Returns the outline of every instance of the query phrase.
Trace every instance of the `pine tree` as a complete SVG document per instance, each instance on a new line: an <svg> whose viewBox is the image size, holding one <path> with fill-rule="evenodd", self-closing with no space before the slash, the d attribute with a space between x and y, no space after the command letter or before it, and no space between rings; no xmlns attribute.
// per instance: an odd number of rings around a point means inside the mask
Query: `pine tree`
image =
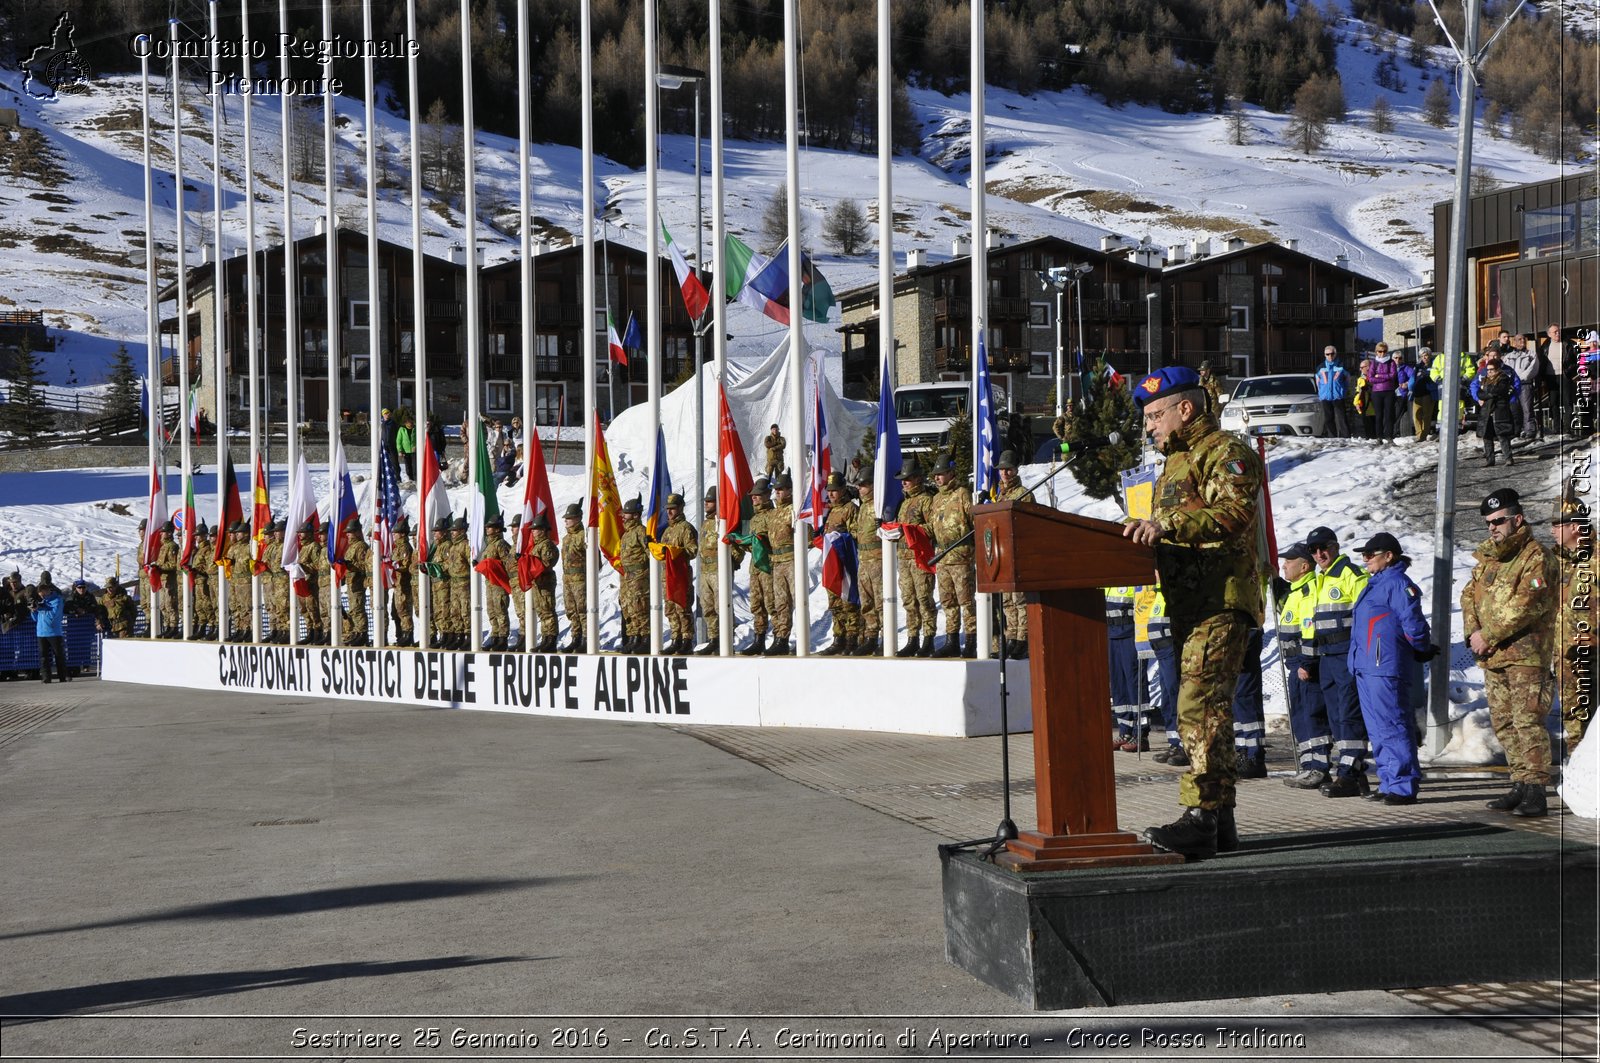
<svg viewBox="0 0 1600 1063"><path fill-rule="evenodd" d="M1090 396L1076 403L1067 436L1073 452L1079 455L1073 463L1074 476L1090 496L1099 499L1112 498L1120 493L1120 473L1139 464L1142 435L1142 419L1132 396L1130 382L1125 379L1116 386L1106 385L1092 389ZM1114 432L1120 436L1120 442L1110 445L1103 442Z"/></svg>
<svg viewBox="0 0 1600 1063"><path fill-rule="evenodd" d="M845 198L837 202L826 218L821 235L840 255L855 255L867 244L870 233L866 218L859 205L853 199Z"/></svg>
<svg viewBox="0 0 1600 1063"><path fill-rule="evenodd" d="M964 408L961 413L953 419L948 429L949 443L948 452L954 461L958 482L970 482L973 469L973 429L972 420Z"/></svg>
<svg viewBox="0 0 1600 1063"><path fill-rule="evenodd" d="M1392 132L1395 127L1395 122L1392 109L1385 97L1379 96L1373 102L1370 118L1370 124L1373 132L1382 134Z"/></svg>
<svg viewBox="0 0 1600 1063"><path fill-rule="evenodd" d="M1226 103L1226 120L1228 132L1229 143L1235 146L1242 146L1248 144L1248 125L1245 119L1242 98L1236 95L1228 95Z"/></svg>
<svg viewBox="0 0 1600 1063"><path fill-rule="evenodd" d="M1451 93L1444 79L1440 78L1433 81L1424 98L1423 118L1428 124L1436 128L1443 128L1449 120Z"/></svg>
<svg viewBox="0 0 1600 1063"><path fill-rule="evenodd" d="M139 382L132 359L125 344L119 344L109 378L109 388L104 405L104 419L110 425L132 425L136 431L139 423L140 395Z"/></svg>
<svg viewBox="0 0 1600 1063"><path fill-rule="evenodd" d="M760 252L773 255L788 238L788 208L786 187L778 186L762 214L760 231L761 241ZM806 247L809 241L809 228L802 210L800 218L798 238L801 246Z"/></svg>
<svg viewBox="0 0 1600 1063"><path fill-rule="evenodd" d="M34 354L30 342L24 337L13 359L13 375L6 403L0 405L0 429L31 446L54 426L54 413L48 407L41 378L42 368L41 360Z"/></svg>

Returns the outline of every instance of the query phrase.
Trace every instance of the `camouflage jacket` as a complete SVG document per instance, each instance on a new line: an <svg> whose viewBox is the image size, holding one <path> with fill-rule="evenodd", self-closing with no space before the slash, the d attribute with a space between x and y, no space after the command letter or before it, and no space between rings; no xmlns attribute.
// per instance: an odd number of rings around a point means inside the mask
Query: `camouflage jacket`
<svg viewBox="0 0 1600 1063"><path fill-rule="evenodd" d="M824 520L823 530L840 532L851 534L861 509L858 503L852 500L847 500L844 504L830 506Z"/></svg>
<svg viewBox="0 0 1600 1063"><path fill-rule="evenodd" d="M157 552L154 567L160 570L163 578L170 579L175 577L180 566L181 553L173 536L164 536Z"/></svg>
<svg viewBox="0 0 1600 1063"><path fill-rule="evenodd" d="M301 544L297 558L298 563L313 592L321 586L322 577L328 570L325 548L313 538L309 541Z"/></svg>
<svg viewBox="0 0 1600 1063"><path fill-rule="evenodd" d="M568 531L561 542L560 549L561 564L564 582L579 585L585 584L587 574L586 567L586 531L580 528L577 532Z"/></svg>
<svg viewBox="0 0 1600 1063"><path fill-rule="evenodd" d="M701 564L701 575L716 573L718 566L718 537L717 533L718 517L704 518L700 532L698 557ZM745 554L744 548L736 543L729 543L731 568L738 569Z"/></svg>
<svg viewBox="0 0 1600 1063"><path fill-rule="evenodd" d="M874 512L874 508L870 501L864 499L858 506L849 528L856 541L859 558L881 558L883 543L877 534L881 524Z"/></svg>
<svg viewBox="0 0 1600 1063"><path fill-rule="evenodd" d="M1488 539L1473 553L1478 562L1461 594L1463 629L1468 635L1480 631L1490 647L1489 653L1480 659L1483 666L1496 669L1514 665L1529 665L1548 668L1551 662L1551 643L1557 606L1555 587L1559 579L1555 557L1532 536L1531 528L1525 526L1500 543Z"/></svg>
<svg viewBox="0 0 1600 1063"><path fill-rule="evenodd" d="M114 593L108 589L102 595L99 601L106 614L106 629L117 637L127 637L132 634L137 604L124 592Z"/></svg>
<svg viewBox="0 0 1600 1063"><path fill-rule="evenodd" d="M343 562L345 569L343 584L346 590L352 595L364 594L370 582L373 559L371 547L363 538L355 538L347 544Z"/></svg>
<svg viewBox="0 0 1600 1063"><path fill-rule="evenodd" d="M443 569L445 576L452 581L469 579L472 568L471 545L467 538L455 539L453 534L449 542L441 544L438 560Z"/></svg>
<svg viewBox="0 0 1600 1063"><path fill-rule="evenodd" d="M781 434L775 436L769 433L764 439L767 463L769 467L775 466L782 467L786 446L786 440Z"/></svg>
<svg viewBox="0 0 1600 1063"><path fill-rule="evenodd" d="M972 504L967 485L958 481L953 481L934 495L928 514L927 523L935 538L937 550L946 550L974 528L971 513ZM975 555L971 541L945 554L939 564L973 564Z"/></svg>
<svg viewBox="0 0 1600 1063"><path fill-rule="evenodd" d="M663 531L659 540L662 544L682 551L688 557L694 557L699 547L699 537L694 527L687 519L681 517L669 523Z"/></svg>
<svg viewBox="0 0 1600 1063"><path fill-rule="evenodd" d="M1256 453L1237 436L1221 430L1213 416L1204 413L1167 439L1165 465L1156 483L1153 518L1163 531L1155 550L1156 565L1170 615L1179 621L1197 620L1229 610L1245 612L1258 627L1264 621L1257 537L1259 517L1258 500L1266 473Z"/></svg>
<svg viewBox="0 0 1600 1063"><path fill-rule="evenodd" d="M518 583L514 552L504 536L486 533L485 543L479 560L493 559L501 561L508 579L515 587Z"/></svg>
<svg viewBox="0 0 1600 1063"><path fill-rule="evenodd" d="M782 505L776 505L756 516L752 521L752 530L757 530L766 537L771 551L771 558L774 563L792 562L794 557L793 530L795 515L794 504L790 503Z"/></svg>
<svg viewBox="0 0 1600 1063"><path fill-rule="evenodd" d="M253 571L253 561L250 541L245 540L230 543L225 550L223 567L227 578L236 589L249 584Z"/></svg>
<svg viewBox="0 0 1600 1063"><path fill-rule="evenodd" d="M414 548L409 534L403 533L397 533L394 538L391 550L391 561L395 568L398 579L409 581L412 575L412 569L414 561Z"/></svg>
<svg viewBox="0 0 1600 1063"><path fill-rule="evenodd" d="M624 575L631 575L647 571L649 563L648 534L643 524L636 521L630 524L625 523L618 547L618 562Z"/></svg>
<svg viewBox="0 0 1600 1063"><path fill-rule="evenodd" d="M528 553L543 565L543 570L534 582L534 586L544 591L554 591L556 584L556 567L560 557L556 544L550 539L548 532L536 529L533 534ZM582 539L581 533L578 537L581 559ZM514 581L516 585L521 586L520 573ZM509 558L510 550L508 545L507 552ZM579 577L580 583L582 579L581 573Z"/></svg>
<svg viewBox="0 0 1600 1063"><path fill-rule="evenodd" d="M901 502L895 520L899 523L929 527L929 514L931 505L937 494L935 490L925 485L916 492L907 492Z"/></svg>
<svg viewBox="0 0 1600 1063"><path fill-rule="evenodd" d="M1008 488L997 485L995 491L997 501L1007 501L1024 499L1028 494L1028 488L1019 480Z"/></svg>
<svg viewBox="0 0 1600 1063"><path fill-rule="evenodd" d="M284 540L280 538L269 537L263 547L263 556L267 570L266 575L275 581L279 579L287 579L287 574L283 566Z"/></svg>

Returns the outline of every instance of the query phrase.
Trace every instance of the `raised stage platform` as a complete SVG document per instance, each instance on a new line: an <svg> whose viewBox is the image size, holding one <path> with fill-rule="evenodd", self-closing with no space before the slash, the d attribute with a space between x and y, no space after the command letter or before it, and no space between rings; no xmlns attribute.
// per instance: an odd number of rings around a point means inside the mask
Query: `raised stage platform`
<svg viewBox="0 0 1600 1063"><path fill-rule="evenodd" d="M833 728L960 737L1000 733L999 662L831 657L661 657L597 654L474 653L426 650L264 646L131 639L105 641L102 676L105 680L192 689L326 697L422 707L488 710L624 722ZM1032 730L1028 662L1007 662L1010 730Z"/></svg>

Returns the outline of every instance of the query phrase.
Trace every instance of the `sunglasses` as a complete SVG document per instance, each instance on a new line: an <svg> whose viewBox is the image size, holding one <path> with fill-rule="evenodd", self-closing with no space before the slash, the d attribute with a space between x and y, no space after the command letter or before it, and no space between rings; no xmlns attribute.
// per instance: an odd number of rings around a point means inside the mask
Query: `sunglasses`
<svg viewBox="0 0 1600 1063"><path fill-rule="evenodd" d="M1491 518L1487 520L1487 524L1491 527L1499 527L1509 522L1512 518L1508 517L1500 517L1498 518Z"/></svg>

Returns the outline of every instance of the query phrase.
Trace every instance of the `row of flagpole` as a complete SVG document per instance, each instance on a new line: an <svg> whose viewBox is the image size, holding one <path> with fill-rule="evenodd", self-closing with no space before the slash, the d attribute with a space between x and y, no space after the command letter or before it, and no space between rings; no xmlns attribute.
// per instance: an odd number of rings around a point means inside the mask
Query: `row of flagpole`
<svg viewBox="0 0 1600 1063"><path fill-rule="evenodd" d="M323 105L326 349L330 476L328 510L337 525L349 474L343 469L339 375L343 360L332 94L325 95ZM896 375L893 312L892 82L888 3L879 4L880 434L893 431L892 405ZM386 475L384 425L376 415L382 403L382 307L377 258L376 109L371 53L366 57L367 359L372 433L368 530L377 529L385 499L377 488ZM283 239L284 240L286 460L291 474L291 500L310 494L299 435L301 403L291 110L288 94L282 97ZM476 486L485 473L476 440L481 431L475 174L471 76L463 79L464 213L466 219L466 350L468 436L463 439L470 483ZM249 386L244 394L249 416L253 504L268 491L262 448L251 95L243 95ZM416 49L409 49L414 395L417 435L426 437L428 414L425 283L422 252ZM534 279L530 228L530 119L526 92L520 93L519 140L523 347L523 436L525 458L534 452L536 386ZM226 378L230 367L225 341L220 96L212 102L214 357L218 484L229 461ZM178 261L175 265L179 394L189 396L188 319L179 21L168 23L173 49L170 96L173 106L173 169ZM797 239L788 244L790 434L792 439L806 439L807 349L802 328L806 305L804 257ZM974 452L980 466L992 466L995 443L985 386L986 263L981 253L972 256ZM785 4L785 103L788 225L791 234L799 232L798 11L794 0ZM583 232L585 351L582 359L585 416L595 417L595 433L585 432L585 467L595 471L599 441L593 323L598 319L592 217ZM147 379L161 380L148 60L142 61L149 310ZM984 223L983 56L981 47L972 48L972 209L975 247L980 246ZM712 120L713 291L726 294L726 247L722 125ZM582 163L587 218L594 185L590 0L582 0L580 54L583 66ZM649 415L654 435L660 439L662 321L659 285L646 285ZM804 524L794 524L797 653L809 653L808 568ZM657 141L655 4L645 4L645 56L647 142ZM659 219L657 151L646 152L647 262L657 263L663 230ZM883 552L884 654L892 654L898 611L894 544ZM721 0L710 0L711 105L713 116L721 114ZM883 520L892 518L899 486L881 438L874 504ZM164 458L155 424L164 403L151 403L149 462L152 470L152 515L160 493L165 512ZM587 629L598 645L598 536L591 536L587 559ZM374 643L387 642L381 591L385 587L382 550L373 551ZM193 499L192 416L183 417L180 469L185 500ZM652 556L650 649L661 650L660 562ZM719 542L718 607L731 621L731 578L726 542ZM461 0L461 57L464 71L472 68L472 21L469 0ZM526 0L518 3L519 80L528 81ZM726 380L726 329L714 330L713 364L720 391ZM796 447L795 486L816 483L831 469L806 469L804 447ZM481 644L480 589L475 580L469 609L472 646ZM426 581L417 581L423 632L435 607ZM259 581L252 580L252 638L261 639ZM979 655L988 656L988 610L979 601ZM242 0L244 76L249 77L248 0ZM188 580L182 580L184 637L193 633ZM192 545L196 519L191 503L185 507L185 546ZM474 513L473 556L483 545L483 512ZM983 41L982 5L973 9L972 39ZM218 599L218 630L226 629L226 581ZM730 652L733 623L721 625L720 652ZM298 641L298 601L291 595L291 639ZM407 31L416 39L415 3L407 3ZM331 5L323 3L323 34L332 37ZM336 644L341 623L337 607L327 619ZM210 6L211 40L218 40L216 0ZM288 33L286 0L279 0L280 31ZM285 549L285 567L295 569L299 558L292 546ZM370 39L371 0L363 2L363 25ZM824 444L813 447L812 466L825 460ZM428 521L427 497L419 505L419 526ZM290 77L288 54L281 56L282 77ZM820 391L812 392L820 423ZM264 533L254 528L258 553ZM718 538L732 530L724 519ZM289 528L289 542L297 538L298 527Z"/></svg>

